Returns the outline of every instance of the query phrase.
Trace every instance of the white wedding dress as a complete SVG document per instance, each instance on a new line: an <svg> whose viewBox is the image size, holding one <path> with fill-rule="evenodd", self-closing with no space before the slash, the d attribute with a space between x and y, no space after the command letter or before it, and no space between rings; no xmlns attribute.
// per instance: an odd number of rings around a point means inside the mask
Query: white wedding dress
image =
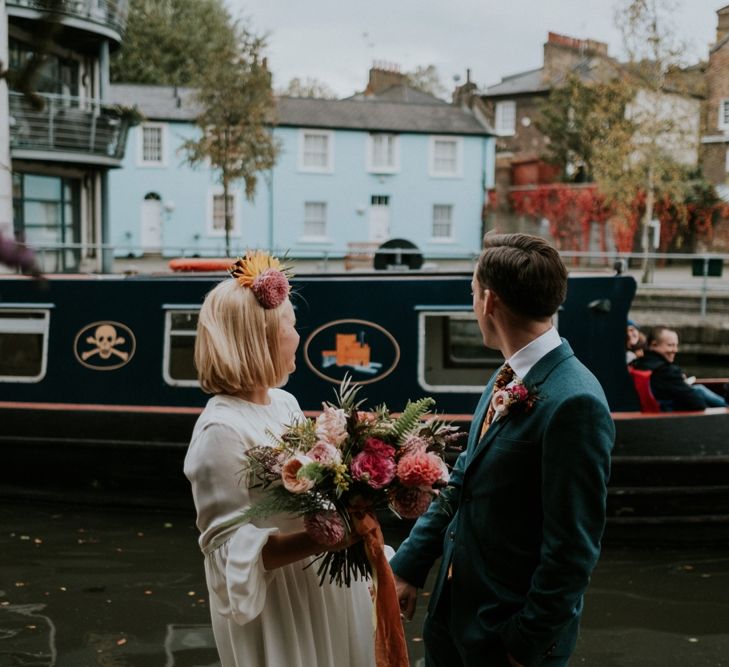
<svg viewBox="0 0 729 667"><path fill-rule="evenodd" d="M192 486L209 595L213 631L223 667L372 667L374 663L374 635L371 599L367 582L357 581L349 588L326 583L320 587L315 565L304 570L311 558L267 572L263 567L261 551L271 533L303 530L303 520L276 516L264 521L227 528L224 524L260 498L261 489L248 489L242 472L246 463L245 451L251 447L273 443L268 431L279 434L302 413L294 397L279 388L269 391L271 403L264 406L233 397L220 395L212 397L197 422L185 460L184 471Z"/></svg>

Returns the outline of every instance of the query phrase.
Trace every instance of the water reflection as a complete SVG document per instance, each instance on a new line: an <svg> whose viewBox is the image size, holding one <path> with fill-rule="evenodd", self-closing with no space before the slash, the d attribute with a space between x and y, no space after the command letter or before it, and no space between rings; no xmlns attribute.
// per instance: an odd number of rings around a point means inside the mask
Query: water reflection
<svg viewBox="0 0 729 667"><path fill-rule="evenodd" d="M150 512L14 503L0 507L0 667L219 667L210 625L201 554L197 548L193 512ZM729 550L693 548L689 551L659 549L607 549L594 576L587 600L583 630L572 665L594 665L598 667L729 667ZM406 628L412 664L421 664L423 647L419 637L428 594L423 594L416 617ZM397 544L398 536L389 528L389 543Z"/></svg>

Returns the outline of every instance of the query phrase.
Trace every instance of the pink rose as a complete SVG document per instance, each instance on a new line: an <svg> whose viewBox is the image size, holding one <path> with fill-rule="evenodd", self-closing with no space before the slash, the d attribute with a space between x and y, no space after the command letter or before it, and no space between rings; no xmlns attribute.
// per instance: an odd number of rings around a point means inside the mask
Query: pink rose
<svg viewBox="0 0 729 667"><path fill-rule="evenodd" d="M368 450L366 447L365 450L356 455L351 462L351 473L353 478L367 483L371 487L375 489L380 489L388 485L395 477L396 465L393 456L387 455L383 455L375 450ZM394 452L393 448L381 443L386 448Z"/></svg>
<svg viewBox="0 0 729 667"><path fill-rule="evenodd" d="M324 465L337 465L341 463L341 453L337 448L325 442L321 441L316 443L314 447L307 452L306 456Z"/></svg>
<svg viewBox="0 0 729 667"><path fill-rule="evenodd" d="M509 387L509 391L514 401L521 401L525 400L528 396L528 389L521 383L517 383Z"/></svg>
<svg viewBox="0 0 729 667"><path fill-rule="evenodd" d="M365 442L363 450L371 454L383 457L394 457L395 453L395 449L390 445L379 439L370 437Z"/></svg>
<svg viewBox="0 0 729 667"><path fill-rule="evenodd" d="M316 433L319 439L332 445L338 447L347 437L347 418L343 409L328 406L324 406L322 413L316 418Z"/></svg>
<svg viewBox="0 0 729 667"><path fill-rule="evenodd" d="M440 457L433 453L418 452L407 455L401 458L397 466L397 475L403 485L411 487L432 487L433 484L441 479L443 472Z"/></svg>
<svg viewBox="0 0 729 667"><path fill-rule="evenodd" d="M302 467L313 461L308 456L300 455L295 455L286 461L283 465L281 474L284 487L291 493L302 493L308 491L314 486L314 482L304 477L300 477L298 474Z"/></svg>

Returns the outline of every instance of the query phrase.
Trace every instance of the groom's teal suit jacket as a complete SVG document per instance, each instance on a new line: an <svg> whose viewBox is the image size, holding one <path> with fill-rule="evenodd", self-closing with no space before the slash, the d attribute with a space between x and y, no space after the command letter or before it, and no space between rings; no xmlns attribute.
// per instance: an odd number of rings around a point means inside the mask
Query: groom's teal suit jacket
<svg viewBox="0 0 729 667"><path fill-rule="evenodd" d="M452 570L449 619L451 635L465 665L483 664L483 655L499 643L520 662L530 667L540 665L547 656L569 656L576 641L584 592L598 557L605 518L606 490L615 428L601 387L563 339L562 345L545 355L522 380L539 398L530 412L513 412L495 421L480 440L480 430L491 395L495 376L489 380L474 415L467 446L454 465L449 487L416 523L411 533L390 562L396 575L421 588L435 560L442 557L428 613L437 607L450 566Z"/></svg>

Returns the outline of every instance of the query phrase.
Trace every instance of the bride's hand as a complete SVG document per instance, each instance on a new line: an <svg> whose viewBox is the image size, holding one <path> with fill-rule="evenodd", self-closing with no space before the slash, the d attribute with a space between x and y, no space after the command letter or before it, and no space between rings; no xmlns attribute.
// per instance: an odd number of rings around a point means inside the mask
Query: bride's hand
<svg viewBox="0 0 729 667"><path fill-rule="evenodd" d="M323 549L325 551L333 552L338 551L345 549L362 540L362 536L355 532L351 532L346 535L344 539L337 543Z"/></svg>

